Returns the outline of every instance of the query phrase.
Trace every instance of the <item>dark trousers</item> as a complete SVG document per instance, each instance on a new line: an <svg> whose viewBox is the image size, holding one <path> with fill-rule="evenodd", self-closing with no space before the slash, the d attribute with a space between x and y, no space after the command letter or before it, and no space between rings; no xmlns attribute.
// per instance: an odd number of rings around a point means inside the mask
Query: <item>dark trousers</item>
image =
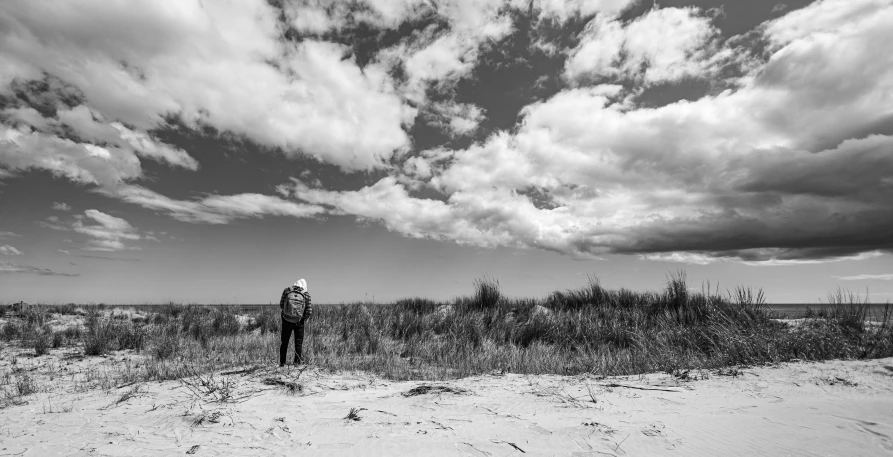
<svg viewBox="0 0 893 457"><path fill-rule="evenodd" d="M298 364L302 362L302 348L304 336L304 319L297 323L293 323L282 319L281 322L281 340L279 361L281 366L285 364L289 340L293 331L295 335L294 342L295 351L294 363Z"/></svg>

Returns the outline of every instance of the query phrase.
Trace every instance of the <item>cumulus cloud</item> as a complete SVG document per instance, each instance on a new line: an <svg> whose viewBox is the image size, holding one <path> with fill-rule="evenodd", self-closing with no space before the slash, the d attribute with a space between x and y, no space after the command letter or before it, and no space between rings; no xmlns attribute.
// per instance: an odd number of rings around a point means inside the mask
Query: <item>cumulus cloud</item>
<svg viewBox="0 0 893 457"><path fill-rule="evenodd" d="M361 23L378 28L394 28L404 21L416 18L430 10L429 2L422 0L371 0L349 1L315 0L298 0L284 2L284 12L290 25L300 32L312 34L320 34L332 30L341 30L352 24Z"/></svg>
<svg viewBox="0 0 893 457"><path fill-rule="evenodd" d="M94 209L89 209L84 212L87 218L91 219L95 222L87 225L80 219L76 220L71 227L73 231L89 237L85 250L102 251L139 250L139 246L125 245L129 241L136 241L143 238L133 226L124 219L109 215Z"/></svg>
<svg viewBox="0 0 893 457"><path fill-rule="evenodd" d="M556 18L563 21L575 15L587 16L599 13L606 16L615 16L622 12L632 5L636 4L638 0L518 0L512 0L511 2L514 7L522 9L527 8L539 12L539 18Z"/></svg>
<svg viewBox="0 0 893 457"><path fill-rule="evenodd" d="M5 255L17 255L15 256L23 255L23 252L14 247L10 245L2 245L4 246L0 246L0 254Z"/></svg>
<svg viewBox="0 0 893 457"><path fill-rule="evenodd" d="M595 255L606 252L637 254L660 260L706 263L715 258L767 265L862 259L893 251L893 182L886 171L893 169L893 136L889 130L893 103L893 55L882 50L893 40L893 6L889 2L824 0L759 28L772 45L767 59L730 89L692 101L681 101L657 108L638 107L626 100L622 86L606 84L568 89L525 108L517 131L496 133L483 143L406 160L400 175L354 191L330 191L294 184L294 197L340 212L383 222L389 229L410 236L425 236L484 246L501 245L538 247L575 255ZM648 60L638 77L658 81L690 73L686 67L699 46L680 45L661 56L651 48L640 48L624 57ZM713 33L694 10L674 10L684 43L704 43ZM418 198L410 192L418 181L440 192L443 199ZM644 15L639 21L667 20L662 9ZM622 62L606 59L605 67L625 71ZM646 73L657 62L656 74ZM640 44L654 46L656 38Z"/></svg>
<svg viewBox="0 0 893 457"><path fill-rule="evenodd" d="M484 111L476 105L453 102L439 102L431 105L430 110L431 110L432 124L438 126L442 129L449 132L454 136L461 136L468 135L476 131L480 123L484 118Z"/></svg>
<svg viewBox="0 0 893 457"><path fill-rule="evenodd" d="M0 117L0 163L4 174L38 168L75 182L98 186L98 192L191 222L219 224L264 214L314 218L329 212L378 221L397 233L474 245L535 247L580 256L622 252L657 261L707 263L721 259L764 265L859 259L893 251L893 180L886 171L893 168L893 54L884 51L893 40L893 4L878 0L820 0L760 26L753 33L759 53L742 39L725 42L706 15L696 8L657 8L629 20L617 16L633 2L620 0L440 2L364 0L355 2L287 1L283 18L304 37L284 41L279 12L260 0L229 4L136 2L123 7L80 0L58 6L16 0L0 5L0 90L6 102ZM512 130L491 132L483 142L453 141L453 147L414 151L405 130L420 112L457 137L474 133L485 117L478 105L448 99L458 80L473 76L481 52L515 30L507 5L550 20L595 14L562 69L571 86L525 107ZM307 177L276 187L282 198L253 193L175 200L139 184L142 159L190 170L200 168L195 158L152 135L172 118L187 128L212 127L294 155L309 155L349 171L385 168L389 176L356 190L329 190ZM721 65L746 60L746 71L717 85L728 89L654 108L635 105L642 88L697 78L722 79ZM437 18L358 64L355 48L327 41L346 28L364 24L382 33L410 20ZM90 227L122 236L88 234L109 249L146 236L90 215Z"/></svg>
<svg viewBox="0 0 893 457"><path fill-rule="evenodd" d="M565 74L572 80L605 79L620 77L642 80L646 83L673 82L683 78L704 76L711 68L711 61L715 56L715 42L719 33L711 24L709 18L700 14L695 7L654 9L628 24L606 15L599 15L591 21L582 35L580 43L566 62Z"/></svg>
<svg viewBox="0 0 893 457"><path fill-rule="evenodd" d="M114 190L114 197L154 210L162 211L181 221L195 223L224 224L236 219L262 217L266 215L285 216L300 218L311 218L323 213L324 209L316 205L311 205L284 200L277 197L260 194L249 193L226 196L214 195L198 200L175 200L141 186L129 185ZM109 190L102 193L110 194Z"/></svg>
<svg viewBox="0 0 893 457"><path fill-rule="evenodd" d="M8 231L0 231L0 238L18 237L22 236L21 235Z"/></svg>
<svg viewBox="0 0 893 457"><path fill-rule="evenodd" d="M139 154L193 169L196 165L186 153L154 141L146 132L166 125L166 118L175 116L188 127L208 126L241 135L261 144L281 148L290 154L307 154L350 170L374 168L408 146L408 138L401 125L412 120L415 111L401 102L383 66L370 65L361 70L352 59L342 59L347 49L339 44L310 40L293 43L281 40L278 13L265 0L213 3L191 0L169 5L148 1L119 4L82 0L52 6L23 0L13 0L0 6L0 51L5 63L0 79L0 90L23 81L40 81L46 73L64 82L76 96L65 98L67 108L88 110L102 120L100 126L91 126L97 135L109 135L108 126L116 130L118 138ZM132 163L116 173L126 179L135 172ZM68 151L78 157L78 147L56 151L60 155ZM52 112L41 112L43 119L52 118Z"/></svg>
<svg viewBox="0 0 893 457"><path fill-rule="evenodd" d="M43 169L58 177L68 179L76 183L108 186L139 177L142 173L139 159L133 154L116 147L102 147L89 143L82 143L25 128L10 128L0 123L0 163L13 170Z"/></svg>
<svg viewBox="0 0 893 457"><path fill-rule="evenodd" d="M71 207L67 204L66 203L54 202L52 206L53 210L64 211L70 211Z"/></svg>
<svg viewBox="0 0 893 457"><path fill-rule="evenodd" d="M437 13L450 25L445 29L437 24L432 24L421 32L380 53L378 59L390 66L401 68L405 74L405 79L399 88L401 95L415 104L428 104L426 91L430 86L448 87L469 74L476 65L481 48L506 36L513 30L513 24L510 17L504 13L502 0L487 0L478 2L449 1L438 4Z"/></svg>

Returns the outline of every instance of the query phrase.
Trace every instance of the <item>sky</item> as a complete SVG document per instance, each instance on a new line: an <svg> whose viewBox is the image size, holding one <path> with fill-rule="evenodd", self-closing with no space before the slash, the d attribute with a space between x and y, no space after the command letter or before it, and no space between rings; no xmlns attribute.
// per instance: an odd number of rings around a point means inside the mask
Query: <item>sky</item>
<svg viewBox="0 0 893 457"><path fill-rule="evenodd" d="M93 303L269 303L298 278L306 278L315 303L384 302L415 295L442 300L471 293L475 278L494 277L508 296L541 297L597 279L606 288L660 289L669 275L684 269L692 288L760 288L773 303L816 303L840 287L881 303L893 299L893 29L893 0L680 0L653 2L630 0L134 0L6 1L0 2L0 302Z"/></svg>

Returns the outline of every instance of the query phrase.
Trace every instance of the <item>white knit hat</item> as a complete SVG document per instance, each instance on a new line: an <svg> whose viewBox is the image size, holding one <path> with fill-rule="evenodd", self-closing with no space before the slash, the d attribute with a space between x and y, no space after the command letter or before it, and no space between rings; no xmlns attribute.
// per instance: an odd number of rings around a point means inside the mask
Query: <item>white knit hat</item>
<svg viewBox="0 0 893 457"><path fill-rule="evenodd" d="M308 291L307 283L305 279L301 278L294 283L294 287L298 287L302 289L304 291Z"/></svg>

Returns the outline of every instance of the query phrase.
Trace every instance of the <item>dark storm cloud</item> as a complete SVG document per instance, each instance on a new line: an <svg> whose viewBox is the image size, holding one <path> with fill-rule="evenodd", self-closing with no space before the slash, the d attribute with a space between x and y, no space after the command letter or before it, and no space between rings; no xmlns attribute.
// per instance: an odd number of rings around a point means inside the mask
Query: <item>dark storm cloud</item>
<svg viewBox="0 0 893 457"><path fill-rule="evenodd" d="M849 214L814 215L780 214L773 218L765 215L757 218L734 214L685 220L674 220L662 221L638 228L633 233L634 244L615 248L612 252L645 254L652 253L689 252L707 255L718 258L732 258L747 261L814 259L846 257L874 251L893 252L893 212L886 210L876 210Z"/></svg>
<svg viewBox="0 0 893 457"><path fill-rule="evenodd" d="M860 141L845 141L836 148L815 153L787 151L775 151L757 152L748 157L746 161L740 160L730 163L729 169L749 169L747 175L734 184L737 189L744 192L773 193L781 195L805 195L846 199L853 203L887 203L893 201L893 180L890 175L893 168L893 137L876 135Z"/></svg>

